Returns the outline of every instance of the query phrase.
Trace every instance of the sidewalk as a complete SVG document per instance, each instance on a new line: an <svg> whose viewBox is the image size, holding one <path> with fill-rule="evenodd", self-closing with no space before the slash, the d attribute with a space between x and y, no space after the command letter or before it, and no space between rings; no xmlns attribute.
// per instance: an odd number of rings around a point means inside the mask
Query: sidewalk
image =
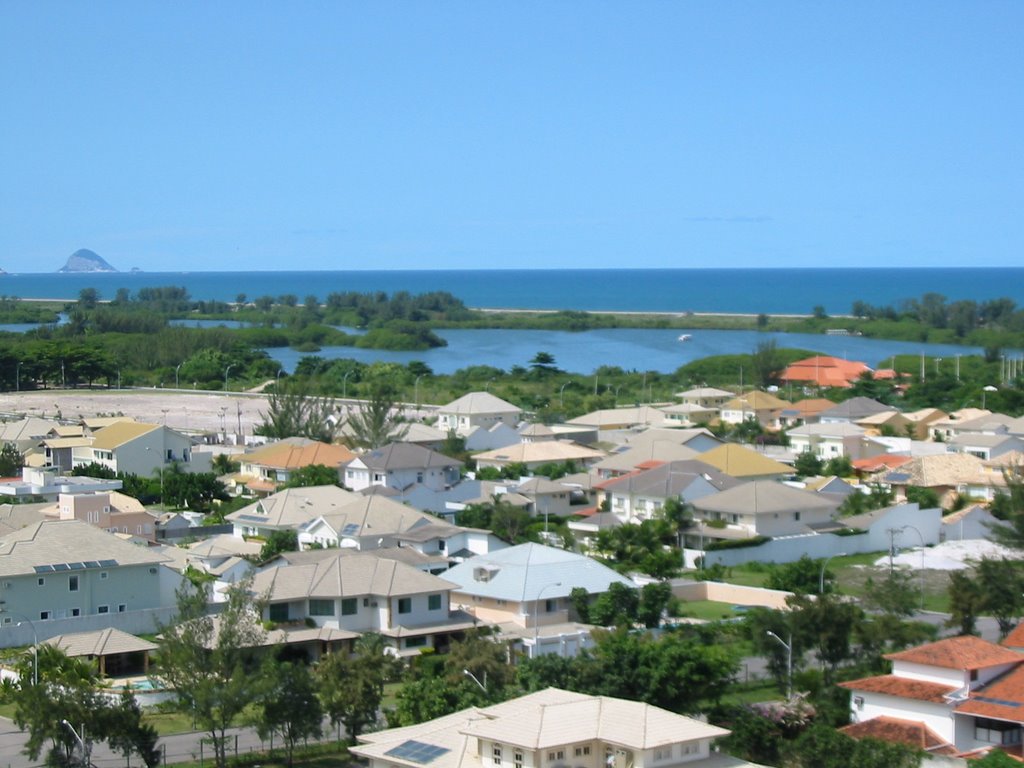
<svg viewBox="0 0 1024 768"><path fill-rule="evenodd" d="M206 734L199 732L190 732L161 737L158 743L165 756L165 764L193 761L199 762L202 756L204 763L212 765L213 750L209 744L200 744ZM0 768L36 768L43 765L44 755L33 761L24 754L23 748L28 736L9 719L0 718ZM269 742L261 741L253 727L229 729L227 733L229 757L256 751L265 751L269 749ZM98 768L125 768L127 764L123 755L113 753L105 742L93 745L92 762ZM318 742L331 742L339 739L339 732L325 719L323 736ZM142 764L138 757L133 755L131 761L132 768L139 768ZM280 747L280 741L275 739L275 747Z"/></svg>

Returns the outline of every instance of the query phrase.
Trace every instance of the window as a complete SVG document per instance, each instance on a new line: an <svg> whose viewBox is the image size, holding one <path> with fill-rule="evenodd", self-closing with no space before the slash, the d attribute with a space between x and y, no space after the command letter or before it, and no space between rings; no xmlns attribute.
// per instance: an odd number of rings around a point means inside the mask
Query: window
<svg viewBox="0 0 1024 768"><path fill-rule="evenodd" d="M427 645L427 636L419 636L417 637L410 637L406 639L406 647L409 648L423 647Z"/></svg>
<svg viewBox="0 0 1024 768"><path fill-rule="evenodd" d="M798 522L801 518L801 512L797 511L798 512L794 512L794 520Z"/></svg>
<svg viewBox="0 0 1024 768"><path fill-rule="evenodd" d="M492 748L492 763L495 765L501 765L502 761L502 749L501 745L495 744Z"/></svg>
<svg viewBox="0 0 1024 768"><path fill-rule="evenodd" d="M398 614L406 614L411 613L412 609L412 602L411 598L398 598Z"/></svg>
<svg viewBox="0 0 1024 768"><path fill-rule="evenodd" d="M524 757L522 751L518 749L515 749L513 755L514 764L515 768L523 768L523 763Z"/></svg>
<svg viewBox="0 0 1024 768"><path fill-rule="evenodd" d="M673 751L671 745L661 748L654 751L654 760L658 762L671 759Z"/></svg>
<svg viewBox="0 0 1024 768"><path fill-rule="evenodd" d="M105 614L109 613L109 605L99 605L97 608L97 614Z"/></svg>
<svg viewBox="0 0 1024 768"><path fill-rule="evenodd" d="M270 621L275 622L287 622L289 619L288 603L274 603L269 606L268 612Z"/></svg>
<svg viewBox="0 0 1024 768"><path fill-rule="evenodd" d="M558 610L558 602L557 597L553 599L545 599L545 612L549 613L554 612Z"/></svg>
<svg viewBox="0 0 1024 768"><path fill-rule="evenodd" d="M81 613L80 608L72 608L70 612L71 617L76 617L80 616Z"/></svg>
<svg viewBox="0 0 1024 768"><path fill-rule="evenodd" d="M329 599L317 599L311 598L309 601L309 616L335 616L335 605L333 600Z"/></svg>
<svg viewBox="0 0 1024 768"><path fill-rule="evenodd" d="M108 578L108 572L104 571L100 573L100 580L104 580Z"/></svg>
<svg viewBox="0 0 1024 768"><path fill-rule="evenodd" d="M576 746L573 754L577 757L586 756L590 755L591 750L590 746Z"/></svg>
<svg viewBox="0 0 1024 768"><path fill-rule="evenodd" d="M126 604L119 604L118 607L118 613L122 613L126 612L127 608Z"/></svg>
<svg viewBox="0 0 1024 768"><path fill-rule="evenodd" d="M564 760L564 750L558 750L556 751L552 751L548 753L548 762L554 762Z"/></svg>
<svg viewBox="0 0 1024 768"><path fill-rule="evenodd" d="M79 589L79 575L69 575L69 591L73 592L77 592Z"/></svg>
<svg viewBox="0 0 1024 768"><path fill-rule="evenodd" d="M442 609L442 598L441 594L432 594L428 596L428 610L434 611Z"/></svg>
<svg viewBox="0 0 1024 768"><path fill-rule="evenodd" d="M341 602L341 615L344 616L355 615L358 611L358 598L343 598Z"/></svg>
<svg viewBox="0 0 1024 768"><path fill-rule="evenodd" d="M46 620L50 619L51 613L50 611L40 611L39 618L40 616L40 620Z"/></svg>
<svg viewBox="0 0 1024 768"><path fill-rule="evenodd" d="M45 584L45 578L40 576L37 580L37 585L40 586L44 586Z"/></svg>
<svg viewBox="0 0 1024 768"><path fill-rule="evenodd" d="M1012 745L1021 743L1021 728L1019 724L982 718L975 718L975 740L993 744Z"/></svg>

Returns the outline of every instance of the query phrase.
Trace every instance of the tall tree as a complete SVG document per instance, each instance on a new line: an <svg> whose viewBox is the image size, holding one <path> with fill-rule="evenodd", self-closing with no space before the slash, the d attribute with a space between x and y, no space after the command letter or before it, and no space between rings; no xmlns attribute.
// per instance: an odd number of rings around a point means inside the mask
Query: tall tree
<svg viewBox="0 0 1024 768"><path fill-rule="evenodd" d="M287 766L292 766L295 746L303 739L320 736L323 713L311 672L305 664L285 662L269 657L264 662L260 678L262 687L257 706L256 727L262 739L275 734L280 737L285 747Z"/></svg>
<svg viewBox="0 0 1024 768"><path fill-rule="evenodd" d="M213 744L215 762L218 768L226 766L226 731L249 703L258 697L259 677L252 655L253 649L261 645L265 636L260 620L259 605L250 594L251 581L244 580L229 586L222 610L215 619L207 611L206 593L186 582L179 590L177 597L177 623L161 628L157 674L165 686L174 693L183 711L192 712L198 724Z"/></svg>
<svg viewBox="0 0 1024 768"><path fill-rule="evenodd" d="M385 654L381 635L365 634L355 643L355 653L351 655L342 652L329 654L321 659L317 667L317 686L326 712L334 725L343 724L350 743L354 744L361 733L376 722L382 699L385 684L395 672L393 659Z"/></svg>
<svg viewBox="0 0 1024 768"><path fill-rule="evenodd" d="M112 725L108 743L111 749L121 752L129 765L132 753L138 754L147 768L155 768L160 764L161 753L157 746L158 736L155 726L142 720L142 710L130 688L126 685L122 690L118 704L111 712Z"/></svg>
<svg viewBox="0 0 1024 768"><path fill-rule="evenodd" d="M397 366L371 366L364 374L365 399L361 402L358 410L349 417L345 424L349 442L356 448L376 448L391 442L404 440L409 428L402 420L402 410L397 401L398 393L396 378L399 374Z"/></svg>
<svg viewBox="0 0 1024 768"><path fill-rule="evenodd" d="M268 397L268 412L261 415L264 421L255 428L258 434L281 439L289 437L304 437L326 443L332 442L336 435L336 428L332 418L335 411L334 402L329 398L315 395L308 381L301 379L291 379L280 384Z"/></svg>

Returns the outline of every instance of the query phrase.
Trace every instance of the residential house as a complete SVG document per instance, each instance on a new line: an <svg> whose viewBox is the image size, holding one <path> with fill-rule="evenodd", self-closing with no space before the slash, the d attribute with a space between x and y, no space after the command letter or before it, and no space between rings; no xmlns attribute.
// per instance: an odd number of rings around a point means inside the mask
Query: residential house
<svg viewBox="0 0 1024 768"><path fill-rule="evenodd" d="M123 484L120 479L93 478L84 476L64 476L47 469L23 467L21 480L10 479L0 483L0 497L11 497L17 499L26 499L32 497L40 497L49 501L55 501L60 494L95 493L120 490Z"/></svg>
<svg viewBox="0 0 1024 768"><path fill-rule="evenodd" d="M686 503L692 503L702 498L736 486L742 482L699 460L667 462L602 482L596 487L601 491L610 511L623 522L638 522L655 517L669 498L679 499Z"/></svg>
<svg viewBox="0 0 1024 768"><path fill-rule="evenodd" d="M351 747L351 752L368 763L369 768L547 768L651 768L684 764L693 768L741 768L754 765L713 751L712 742L730 733L724 729L639 702L594 696L549 688L485 708L471 708L413 726L361 734L359 746Z"/></svg>
<svg viewBox="0 0 1024 768"><path fill-rule="evenodd" d="M43 466L57 474L66 474L71 472L74 467L74 455L76 448L80 452L92 445L92 437L84 435L75 436L58 436L48 437L42 441L43 453Z"/></svg>
<svg viewBox="0 0 1024 768"><path fill-rule="evenodd" d="M931 433L932 425L941 421L947 418L947 414L939 409L935 408L925 408L910 412L904 412L903 415L910 423L908 428L913 439L918 440L926 440L931 439Z"/></svg>
<svg viewBox="0 0 1024 768"><path fill-rule="evenodd" d="M962 432L946 442L947 448L950 452L970 454L984 460L996 459L1008 454L1015 453L1020 454L1024 449L1024 438L1003 433L991 434Z"/></svg>
<svg viewBox="0 0 1024 768"><path fill-rule="evenodd" d="M503 424L514 429L522 417L522 409L488 392L471 392L437 409L437 428L446 433L453 431L460 436L467 436L477 428L489 429L497 424Z"/></svg>
<svg viewBox="0 0 1024 768"><path fill-rule="evenodd" d="M865 429L859 425L844 423L819 423L817 424L808 424L789 430L788 435L793 452L797 454L810 453L822 460L844 457L856 458L860 441L865 434Z"/></svg>
<svg viewBox="0 0 1024 768"><path fill-rule="evenodd" d="M360 550L374 550L387 547L404 546L429 555L440 555L453 562L504 547L505 543L488 531L457 526L437 517L380 495L358 497L328 513L317 517L301 527L298 535L300 547L336 547Z"/></svg>
<svg viewBox="0 0 1024 768"><path fill-rule="evenodd" d="M319 627L343 630L356 635L371 632L381 634L389 644L389 651L398 655L419 654L425 647L444 648L453 635L460 635L476 623L464 613L450 610L450 594L454 584L406 564L371 552L354 552L342 550L314 550L279 564L273 564L254 576L251 590L265 599L264 618L277 623L310 622Z"/></svg>
<svg viewBox="0 0 1024 768"><path fill-rule="evenodd" d="M933 440L944 442L958 434L961 425L968 424L976 419L993 415L991 411L985 409L971 408L964 408L950 413L944 418L933 421L930 426L931 436Z"/></svg>
<svg viewBox="0 0 1024 768"><path fill-rule="evenodd" d="M896 410L879 412L859 419L854 423L872 435L907 436L913 432L912 422L903 414Z"/></svg>
<svg viewBox="0 0 1024 768"><path fill-rule="evenodd" d="M61 425L55 420L30 416L12 421L0 421L0 445L12 445L23 455L34 449L45 439L50 436L53 430Z"/></svg>
<svg viewBox="0 0 1024 768"><path fill-rule="evenodd" d="M978 504L972 504L950 513L942 518L941 541L958 541L980 539L988 539L990 535L992 526L1000 523L986 507Z"/></svg>
<svg viewBox="0 0 1024 768"><path fill-rule="evenodd" d="M886 721L877 722L878 717L901 721L922 734L925 743L953 748L946 753L962 754L996 746L1020 750L1022 725L1024 721L1024 654L973 636L948 638L885 656L892 661L892 673L838 683L851 691L851 721L861 727L856 731L862 735L884 735Z"/></svg>
<svg viewBox="0 0 1024 768"><path fill-rule="evenodd" d="M492 467L501 469L510 465L521 464L531 471L547 464L560 464L570 462L583 467L590 466L606 456L603 451L579 445L570 441L555 440L538 442L524 442L498 449L477 454L473 456L478 468Z"/></svg>
<svg viewBox="0 0 1024 768"><path fill-rule="evenodd" d="M192 438L163 425L121 421L101 429L94 434L90 445L72 449L73 463L76 467L95 463L108 468L114 472L144 476L152 476L175 463L185 472L207 472L211 470L210 453L193 453L192 448L194 443Z"/></svg>
<svg viewBox="0 0 1024 768"><path fill-rule="evenodd" d="M552 653L570 657L590 643L589 628L570 621L570 595L574 588L584 588L593 598L605 592L613 582L634 588L633 583L609 568L585 556L564 550L532 543L526 543L474 558L458 565L445 573L445 579L455 584L451 599L481 621L498 624L504 637L519 637L519 643L530 656Z"/></svg>
<svg viewBox="0 0 1024 768"><path fill-rule="evenodd" d="M461 462L421 446L404 443L391 443L380 448L371 450L358 456L345 466L345 486L355 491L361 491L372 486L381 486L398 489L403 489L418 484L435 491L444 489L458 483L462 466Z"/></svg>
<svg viewBox="0 0 1024 768"><path fill-rule="evenodd" d="M705 539L739 539L760 536L776 537L803 534L813 531L813 527L830 523L837 508L836 501L816 493L795 488L771 480L759 480L741 484L718 493L700 498L693 503L696 519L702 522L699 533L693 533L693 537L700 536Z"/></svg>
<svg viewBox="0 0 1024 768"><path fill-rule="evenodd" d="M854 397L835 405L819 414L819 422L824 424L833 423L855 423L867 417L883 412L894 411L895 409L870 398L864 397Z"/></svg>
<svg viewBox="0 0 1024 768"><path fill-rule="evenodd" d="M648 405L597 410L566 421L568 425L596 429L603 433L608 431L662 426L666 420L665 415L659 406Z"/></svg>
<svg viewBox="0 0 1024 768"><path fill-rule="evenodd" d="M358 499L358 495L333 485L292 488L283 490L264 498L225 516L225 520L234 526L234 535L238 537L248 536L265 538L275 531L293 530L297 531L304 525L320 517L332 514L344 506Z"/></svg>
<svg viewBox="0 0 1024 768"><path fill-rule="evenodd" d="M466 504L490 503L496 498L512 503L535 517L546 517L550 516L565 517L573 514L586 499L583 495L574 492L574 488L557 480L553 481L543 476L525 477L512 481L482 481L480 495L474 499L467 500Z"/></svg>
<svg viewBox="0 0 1024 768"><path fill-rule="evenodd" d="M693 427L699 424L707 424L717 417L718 413L716 409L709 408L689 403L681 403L663 407L660 409L664 416L664 423L668 425L686 427Z"/></svg>
<svg viewBox="0 0 1024 768"><path fill-rule="evenodd" d="M872 370L863 362L853 361L827 356L813 356L813 357L793 362L780 374L780 381L806 386L832 388L849 388L865 374L871 374Z"/></svg>
<svg viewBox="0 0 1024 768"><path fill-rule="evenodd" d="M908 487L928 488L939 496L941 506L949 510L959 495L972 498L984 498L986 494L991 497L992 488L1002 479L993 474L986 477L982 460L972 455L964 453L948 453L915 458L881 476L880 481L892 490L897 501L905 500Z"/></svg>
<svg viewBox="0 0 1024 768"><path fill-rule="evenodd" d="M157 517L145 509L141 502L134 498L118 492L87 494L59 494L57 504L43 510L43 514L49 517L64 520L76 519L85 522L112 533L120 533L131 534L152 543L156 542Z"/></svg>
<svg viewBox="0 0 1024 768"><path fill-rule="evenodd" d="M735 443L727 443L700 454L697 459L733 477L744 481L780 479L793 474L793 469L787 465L769 458L754 450Z"/></svg>
<svg viewBox="0 0 1024 768"><path fill-rule="evenodd" d="M737 425L741 424L751 419L755 420L763 427L776 430L779 426L779 417L782 411L789 407L789 403L767 392L757 390L753 390L736 397L721 406L720 419L723 423Z"/></svg>
<svg viewBox="0 0 1024 768"><path fill-rule="evenodd" d="M735 397L735 393L726 390L709 387L699 387L674 394L682 403L718 411L724 404Z"/></svg>
<svg viewBox="0 0 1024 768"><path fill-rule="evenodd" d="M29 525L0 537L0 602L4 609L0 622L9 631L2 633L3 641L12 645L27 644L24 634L14 630L20 616L31 619L39 639L87 628L117 627L128 630L137 621L134 631L154 631L157 620L163 618L156 609L169 608L174 605L174 594L181 581L181 576L162 566L167 558L146 548L124 542L113 535L80 520L46 520Z"/></svg>
<svg viewBox="0 0 1024 768"><path fill-rule="evenodd" d="M784 407L779 414L779 420L780 428L788 429L795 426L818 423L821 413L831 408L836 404L832 401L824 398L804 398Z"/></svg>
<svg viewBox="0 0 1024 768"><path fill-rule="evenodd" d="M289 481L295 471L311 466L320 465L336 470L339 484L343 478L343 466L356 457L347 447L298 437L293 437L261 446L237 457L240 464L240 470L229 478L227 484L234 494L255 494L264 495L272 493Z"/></svg>
<svg viewBox="0 0 1024 768"><path fill-rule="evenodd" d="M514 428L502 423L498 423L489 428L478 427L473 429L465 438L465 449L470 452L485 451L492 450L515 444L526 439Z"/></svg>

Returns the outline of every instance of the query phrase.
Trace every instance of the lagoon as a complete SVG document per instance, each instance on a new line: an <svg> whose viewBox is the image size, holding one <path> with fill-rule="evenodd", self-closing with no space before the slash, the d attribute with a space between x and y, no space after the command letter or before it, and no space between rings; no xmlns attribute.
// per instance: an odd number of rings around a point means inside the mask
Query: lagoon
<svg viewBox="0 0 1024 768"><path fill-rule="evenodd" d="M480 329L438 330L437 334L449 342L447 347L416 351L395 351L327 346L315 355L327 359L351 358L365 363L380 361L404 364L420 360L438 374L450 374L468 366L485 365L507 370L514 366L528 367L530 359L540 351L551 353L560 369L587 375L603 365L617 366L625 370L671 372L692 361L713 355L752 353L760 342L774 340L779 347L798 348L842 358L860 360L875 368L884 366L893 355L920 355L944 358L939 364L953 366L956 356L979 355L984 351L977 347L884 340L850 336L833 336L771 332L715 330L693 331L691 341L680 342L678 329L593 329L580 332L540 330ZM270 348L265 351L291 373L300 359L309 354L286 348Z"/></svg>

